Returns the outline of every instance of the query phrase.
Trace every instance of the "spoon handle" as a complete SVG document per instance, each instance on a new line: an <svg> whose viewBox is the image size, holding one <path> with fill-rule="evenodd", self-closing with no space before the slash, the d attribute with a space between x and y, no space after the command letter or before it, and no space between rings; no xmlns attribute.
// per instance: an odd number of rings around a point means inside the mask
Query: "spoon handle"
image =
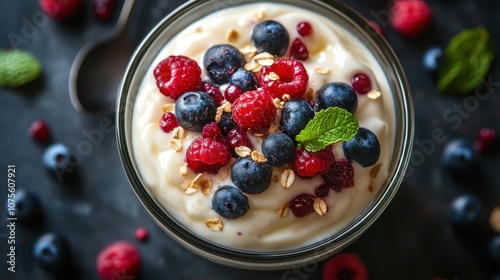
<svg viewBox="0 0 500 280"><path fill-rule="evenodd" d="M131 17L130 16L132 10L135 3L135 0L125 0L122 7L117 23L116 30L121 30L125 29Z"/></svg>

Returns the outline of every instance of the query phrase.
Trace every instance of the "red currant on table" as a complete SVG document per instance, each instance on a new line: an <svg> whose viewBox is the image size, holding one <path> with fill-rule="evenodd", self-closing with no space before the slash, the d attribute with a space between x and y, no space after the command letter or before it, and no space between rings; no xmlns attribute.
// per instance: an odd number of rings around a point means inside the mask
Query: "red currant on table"
<svg viewBox="0 0 500 280"><path fill-rule="evenodd" d="M98 20L103 21L108 21L113 17L117 4L117 0L93 0L93 11L94 15Z"/></svg>
<svg viewBox="0 0 500 280"><path fill-rule="evenodd" d="M40 119L33 121L28 130L28 135L35 140L39 142L46 142L50 139L51 135L49 126L46 122Z"/></svg>
<svg viewBox="0 0 500 280"><path fill-rule="evenodd" d="M366 75L361 73L354 75L351 82L354 89L358 94L365 94L371 90L371 82L370 78Z"/></svg>

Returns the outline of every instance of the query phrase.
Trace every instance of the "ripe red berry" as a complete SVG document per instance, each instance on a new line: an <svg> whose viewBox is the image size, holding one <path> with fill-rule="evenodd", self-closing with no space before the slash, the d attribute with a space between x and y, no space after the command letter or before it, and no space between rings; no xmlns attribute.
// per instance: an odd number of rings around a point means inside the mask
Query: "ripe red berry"
<svg viewBox="0 0 500 280"><path fill-rule="evenodd" d="M210 83L211 82L202 82L202 84L201 86L203 91L205 91L210 96L213 98L217 106L219 106L223 103L224 99L224 97L220 91L219 87Z"/></svg>
<svg viewBox="0 0 500 280"><path fill-rule="evenodd" d="M352 253L342 253L335 256L330 259L324 264L323 271L322 280L338 280L345 279L345 275L349 275L348 279L357 280L368 280L368 271L365 265L357 255Z"/></svg>
<svg viewBox="0 0 500 280"><path fill-rule="evenodd" d="M371 82L370 78L366 75L361 73L357 73L359 74L354 75L351 81L352 86L356 92L356 93L361 94L365 94L371 90Z"/></svg>
<svg viewBox="0 0 500 280"><path fill-rule="evenodd" d="M92 5L94 15L98 20L103 21L110 21L113 16L116 9L117 4L118 4L117 0L93 0Z"/></svg>
<svg viewBox="0 0 500 280"><path fill-rule="evenodd" d="M197 173L206 172L216 174L220 168L226 165L231 159L231 153L218 127L217 123L214 122L205 126L202 131L203 136L194 140L189 146L186 152L186 160L188 167Z"/></svg>
<svg viewBox="0 0 500 280"><path fill-rule="evenodd" d="M344 158L334 162L330 170L322 175L326 185L334 190L334 191L339 192L345 188L354 187L354 170L351 163L348 159Z"/></svg>
<svg viewBox="0 0 500 280"><path fill-rule="evenodd" d="M199 90L201 83L201 70L197 62L185 56L169 56L158 64L154 70L154 75L158 87L161 93L174 99L175 100L187 91Z"/></svg>
<svg viewBox="0 0 500 280"><path fill-rule="evenodd" d="M313 30L313 29L310 23L308 22L300 22L297 26L297 32L302 36L306 36L312 34Z"/></svg>
<svg viewBox="0 0 500 280"><path fill-rule="evenodd" d="M292 98L299 98L304 95L307 88L309 78L307 72L307 71L301 61L291 58L283 58L276 61L273 65L262 67L259 78L261 87L274 97L281 99L284 94L288 94Z"/></svg>
<svg viewBox="0 0 500 280"><path fill-rule="evenodd" d="M300 218L305 216L308 214L313 212L314 210L313 206L314 202L314 198L312 195L306 194L301 194L296 197L290 201L289 205L290 209L295 216Z"/></svg>
<svg viewBox="0 0 500 280"><path fill-rule="evenodd" d="M496 131L492 128L482 128L478 133L476 140L474 143L474 149L478 152L482 153L486 152L491 145L496 141Z"/></svg>
<svg viewBox="0 0 500 280"><path fill-rule="evenodd" d="M268 129L276 114L277 110L273 102L271 95L266 92L259 90L249 91L237 98L232 107L233 118L237 125L244 129L249 129L255 133L263 132Z"/></svg>
<svg viewBox="0 0 500 280"><path fill-rule="evenodd" d="M234 102L237 98L243 94L243 92L238 86L234 85L229 85L226 89L225 88L224 95L227 101L231 103L235 103Z"/></svg>
<svg viewBox="0 0 500 280"><path fill-rule="evenodd" d="M334 161L334 156L332 152L330 147L321 150L316 152L310 152L302 148L297 147L295 152L295 156L292 165L293 165L293 169L298 176L304 178L310 178L318 174L322 174L328 172L331 168Z"/></svg>
<svg viewBox="0 0 500 280"><path fill-rule="evenodd" d="M147 229L143 227L139 227L141 228L137 228L135 232L135 238L139 241L146 241L149 237L149 233Z"/></svg>
<svg viewBox="0 0 500 280"><path fill-rule="evenodd" d="M82 0L40 0L39 3L42 9L48 16L57 20L65 20L69 18L74 15L77 10L79 9L82 4Z"/></svg>
<svg viewBox="0 0 500 280"><path fill-rule="evenodd" d="M175 127L179 126L179 123L178 123L174 113L169 112L165 112L167 113L163 114L162 118L160 121L160 127L164 132L168 133L172 131Z"/></svg>
<svg viewBox="0 0 500 280"><path fill-rule="evenodd" d="M245 146L253 150L253 146L245 131L239 127L237 125L236 127L232 129L227 133L226 138L229 145L234 152L234 149L240 146Z"/></svg>
<svg viewBox="0 0 500 280"><path fill-rule="evenodd" d="M133 279L140 275L141 258L139 252L136 247L129 243L124 241L119 241L110 245L100 252L97 258L97 270L98 274L102 280L131 279Z"/></svg>
<svg viewBox="0 0 500 280"><path fill-rule="evenodd" d="M33 139L38 142L42 142L40 143L47 142L51 137L50 128L46 122L40 119L33 121L28 130L28 135Z"/></svg>
<svg viewBox="0 0 500 280"><path fill-rule="evenodd" d="M428 27L432 20L432 11L428 4L423 0L396 0L391 8L391 24L394 29L400 33L405 36L411 37L415 37L419 35Z"/></svg>
<svg viewBox="0 0 500 280"><path fill-rule="evenodd" d="M315 195L318 197L322 198L327 196L330 190L330 189L326 184L322 184L316 188L315 191Z"/></svg>
<svg viewBox="0 0 500 280"><path fill-rule="evenodd" d="M304 61L305 60L309 57L309 53L305 44L298 38L296 38L293 42L290 48L291 56L293 58Z"/></svg>

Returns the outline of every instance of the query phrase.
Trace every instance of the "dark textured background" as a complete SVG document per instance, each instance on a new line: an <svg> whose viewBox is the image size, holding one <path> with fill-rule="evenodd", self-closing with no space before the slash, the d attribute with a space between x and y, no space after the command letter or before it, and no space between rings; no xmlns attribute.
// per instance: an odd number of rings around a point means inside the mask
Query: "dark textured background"
<svg viewBox="0 0 500 280"><path fill-rule="evenodd" d="M209 262L187 251L163 233L146 212L130 188L119 160L114 133L103 133L103 140L92 145L92 151L80 159L79 171L82 179L80 188L65 186L51 179L43 169L41 157L44 147L34 142L26 134L30 123L37 118L44 118L51 126L54 140L65 143L75 150L82 141L87 140L85 133L98 130L100 122L114 119L111 115L96 117L77 113L71 105L68 93L68 81L71 64L79 49L89 40L109 33L114 25L97 22L91 14L90 1L86 1L78 20L70 24L63 24L49 19L41 13L36 0L3 1L0 11L0 48L13 48L10 39L14 34L25 38L16 47L34 53L43 65L43 77L36 82L16 90L0 89L0 168L7 169L7 164L16 164L17 187L31 190L39 195L43 203L45 220L42 227L33 229L17 226L17 257L16 274L6 272L6 238L0 238L0 279L53 279L36 265L31 252L36 237L47 231L61 232L70 242L75 270L61 279L97 279L95 264L96 254L108 244L117 240L127 240L137 245L143 257L142 279L301 279L321 279L322 263L287 271L260 272L246 271L226 267ZM480 127L492 127L500 131L500 63L497 59L489 76L489 86L483 87L484 101L472 96L446 96L436 92L434 79L426 74L421 65L421 58L425 49L432 45L446 45L451 37L463 29L483 25L491 32L497 55L500 54L500 2L481 0L430 1L435 16L433 26L417 39L408 41L396 33L387 25L387 13L389 2L381 0L344 0L367 18L378 21L406 70L414 101L416 117L415 144L410 175L406 178L394 200L375 224L357 241L345 250L357 253L367 265L371 279L432 279L439 277L450 279L491 279L494 270L485 253L487 239L492 235L486 222L484 234L465 239L454 233L447 220L447 211L450 201L459 194L474 193L483 200L485 220L493 207L500 206L499 166L500 154L494 150L482 157L482 174L470 180L454 181L442 168L440 160L445 144L430 141L433 129L442 129L448 141L461 136L472 142ZM158 20L182 2L177 0L155 0L151 1L138 1L129 33L135 45ZM134 238L135 228L145 226L150 232L150 241L140 244ZM464 108L462 114L452 113L453 121L445 119L446 112L460 107ZM6 237L5 215L2 211L0 237ZM4 199L7 188L5 184L0 187L0 198ZM31 29L25 27L38 21L38 25Z"/></svg>

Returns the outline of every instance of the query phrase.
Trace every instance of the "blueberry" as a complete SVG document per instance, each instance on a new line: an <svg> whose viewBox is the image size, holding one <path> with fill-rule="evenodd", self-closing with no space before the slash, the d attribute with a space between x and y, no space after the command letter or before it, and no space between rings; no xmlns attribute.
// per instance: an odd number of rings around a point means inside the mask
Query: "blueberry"
<svg viewBox="0 0 500 280"><path fill-rule="evenodd" d="M292 99L286 103L282 111L282 117L280 123L284 133L288 135L293 139L303 130L309 121L314 118L315 112L311 105L307 101L300 99Z"/></svg>
<svg viewBox="0 0 500 280"><path fill-rule="evenodd" d="M294 157L295 153L295 145L293 140L287 135L283 133L278 132L268 135L263 141L261 147L263 153L266 158L268 163L274 166L281 167L286 164L291 163Z"/></svg>
<svg viewBox="0 0 500 280"><path fill-rule="evenodd" d="M252 32L251 39L253 44L257 49L260 53L267 52L273 55L279 56L283 56L286 52L288 48L289 42L289 35L287 31L284 26L277 22L272 20L267 20L257 23L254 28Z"/></svg>
<svg viewBox="0 0 500 280"><path fill-rule="evenodd" d="M449 215L451 224L455 227L459 229L466 229L470 227L478 224L480 220L482 211L482 205L480 200L476 196L466 194L458 197L453 200L450 206L449 211Z"/></svg>
<svg viewBox="0 0 500 280"><path fill-rule="evenodd" d="M15 196L11 200L7 200L7 213L13 212L18 221L23 224L30 225L40 222L42 215L42 206L38 196L33 193L20 189L16 191Z"/></svg>
<svg viewBox="0 0 500 280"><path fill-rule="evenodd" d="M500 264L500 235L495 235L490 241L488 247L489 254L492 260L495 262Z"/></svg>
<svg viewBox="0 0 500 280"><path fill-rule="evenodd" d="M371 131L365 128L360 127L357 133L350 141L344 142L343 147L345 156L349 159L358 163L364 167L370 166L376 163L380 155L380 144L375 134Z"/></svg>
<svg viewBox="0 0 500 280"><path fill-rule="evenodd" d="M233 164L231 170L231 178L234 184L240 189L244 192L251 194L256 194L260 193L264 191L268 188L271 183L272 177L272 167L268 164L254 161L251 157L246 157L244 158L238 158Z"/></svg>
<svg viewBox="0 0 500 280"><path fill-rule="evenodd" d="M432 47L428 49L427 49L423 56L423 68L429 73L434 75L438 73L440 68L443 55L443 51L441 48L437 47Z"/></svg>
<svg viewBox="0 0 500 280"><path fill-rule="evenodd" d="M43 156L43 163L45 167L49 172L53 173L60 182L68 179L71 175L75 173L74 163L74 158L69 148L65 145L61 143L54 143L45 149Z"/></svg>
<svg viewBox="0 0 500 280"><path fill-rule="evenodd" d="M223 112L221 116L221 119L218 123L218 125L220 129L223 136L226 136L229 131L236 127L237 124L236 123L232 117L232 113L230 112Z"/></svg>
<svg viewBox="0 0 500 280"><path fill-rule="evenodd" d="M48 271L55 273L60 272L65 270L70 263L70 252L69 245L65 238L59 234L55 233L47 233L38 238L35 243L33 252L35 259L40 266Z"/></svg>
<svg viewBox="0 0 500 280"><path fill-rule="evenodd" d="M476 153L472 146L468 142L463 139L455 139L448 142L443 152L443 165L452 175L461 176L466 176L469 174L475 173L477 171L478 163L478 158Z"/></svg>
<svg viewBox="0 0 500 280"><path fill-rule="evenodd" d="M201 131L204 126L209 123L214 121L215 119L217 108L215 101L207 93L200 91L192 91L190 92L186 92L177 99L175 109L175 114L178 122L184 129L195 131Z"/></svg>
<svg viewBox="0 0 500 280"><path fill-rule="evenodd" d="M318 92L317 96L319 108L321 109L325 109L329 107L339 107L344 109L352 113L356 112L358 102L356 94L354 89L348 84L340 82L333 82L324 85Z"/></svg>
<svg viewBox="0 0 500 280"><path fill-rule="evenodd" d="M231 219L237 218L242 216L246 213L249 208L248 199L238 188L231 186L225 185L216 190L213 196L212 201L212 207L217 213L223 217Z"/></svg>
<svg viewBox="0 0 500 280"><path fill-rule="evenodd" d="M234 73L239 69L244 66L245 60L242 54L234 46L227 44L222 44L218 45L215 45L209 48L205 54L203 60L204 66L208 73L208 75L212 81L218 84L223 84L228 83L231 76Z"/></svg>
<svg viewBox="0 0 500 280"><path fill-rule="evenodd" d="M254 73L250 71L248 71L243 68L242 68L238 70L231 76L231 77L229 81L230 84L238 86L243 92L254 90L258 87L258 81Z"/></svg>

